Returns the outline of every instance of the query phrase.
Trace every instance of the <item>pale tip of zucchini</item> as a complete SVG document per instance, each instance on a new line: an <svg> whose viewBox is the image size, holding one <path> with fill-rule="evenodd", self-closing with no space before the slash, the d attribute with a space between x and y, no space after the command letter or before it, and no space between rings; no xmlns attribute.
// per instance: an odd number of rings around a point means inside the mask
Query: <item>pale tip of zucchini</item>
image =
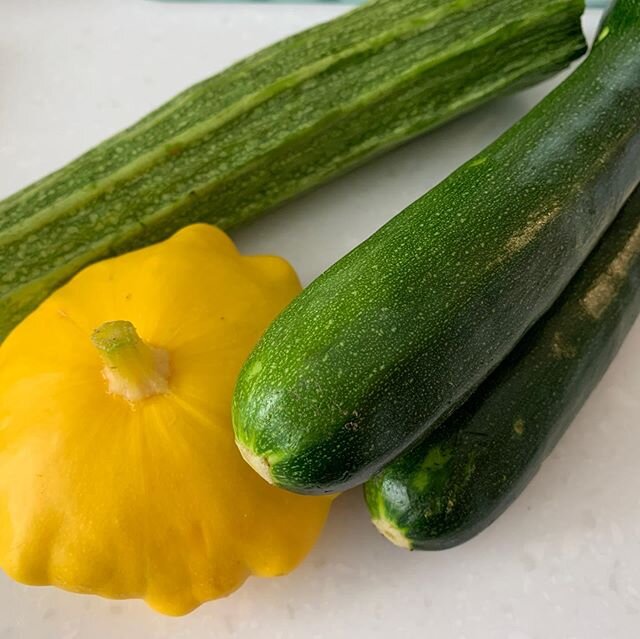
<svg viewBox="0 0 640 639"><path fill-rule="evenodd" d="M413 550L409 540L400 529L384 518L374 519L373 523L379 532L396 546L409 550Z"/></svg>
<svg viewBox="0 0 640 639"><path fill-rule="evenodd" d="M257 455L242 443L236 440L236 444L244 460L266 481L270 484L275 484L271 473L271 467L266 458L262 456Z"/></svg>

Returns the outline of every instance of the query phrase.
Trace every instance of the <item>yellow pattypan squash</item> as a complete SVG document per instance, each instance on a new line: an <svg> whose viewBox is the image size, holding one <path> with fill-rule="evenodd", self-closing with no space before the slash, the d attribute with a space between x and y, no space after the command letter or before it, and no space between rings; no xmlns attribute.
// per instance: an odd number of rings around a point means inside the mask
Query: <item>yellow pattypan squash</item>
<svg viewBox="0 0 640 639"><path fill-rule="evenodd" d="M225 233L204 224L186 228L165 242L87 267L24 320L0 347L0 565L12 578L30 585L50 584L73 591L115 598L144 598L151 607L168 614L184 614L203 602L231 593L250 575L275 576L290 572L312 547L325 521L331 499L294 495L266 484L242 459L234 443L230 414L233 385L244 360L270 321L301 289L293 269L279 257L241 256Z"/></svg>

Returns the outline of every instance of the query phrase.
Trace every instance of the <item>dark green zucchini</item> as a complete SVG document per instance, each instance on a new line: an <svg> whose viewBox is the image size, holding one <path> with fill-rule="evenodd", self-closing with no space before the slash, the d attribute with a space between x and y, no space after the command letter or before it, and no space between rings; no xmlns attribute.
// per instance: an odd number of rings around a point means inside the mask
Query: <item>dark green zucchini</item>
<svg viewBox="0 0 640 639"><path fill-rule="evenodd" d="M278 43L182 93L155 112L58 171L0 203L0 342L12 327L56 287L90 262L160 240L187 224L203 220L229 229L409 138L442 123L492 97L538 81L564 67L585 49L580 27L581 0L376 0L342 17Z"/></svg>
<svg viewBox="0 0 640 639"><path fill-rule="evenodd" d="M398 545L414 549L436 550L458 545L482 531L498 517L523 490L562 435L606 370L640 311L640 189L637 189L607 233L551 310L532 328L509 356L456 413L423 442L391 463L365 484L365 497L374 523L383 534Z"/></svg>
<svg viewBox="0 0 640 639"><path fill-rule="evenodd" d="M233 415L237 442L247 461L271 482L294 491L312 493L339 491L365 481L450 414L512 349L526 331L553 304L640 180L640 0L619 0L590 56L570 77L501 138L396 217L311 284L269 328L243 368L235 392Z"/></svg>

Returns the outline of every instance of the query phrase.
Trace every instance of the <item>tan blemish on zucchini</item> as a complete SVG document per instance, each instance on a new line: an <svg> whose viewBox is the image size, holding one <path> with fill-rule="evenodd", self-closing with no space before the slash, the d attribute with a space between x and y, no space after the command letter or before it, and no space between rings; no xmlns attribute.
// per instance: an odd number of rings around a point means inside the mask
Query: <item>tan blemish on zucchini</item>
<svg viewBox="0 0 640 639"><path fill-rule="evenodd" d="M522 250L534 240L542 230L552 222L561 212L561 207L555 206L550 208L543 214L530 221L520 232L514 235L506 242L504 250L489 266L492 267L509 259Z"/></svg>
<svg viewBox="0 0 640 639"><path fill-rule="evenodd" d="M507 254L512 254L521 250L533 241L542 230L558 216L561 211L560 207L552 207L542 215L533 220L519 233L511 238L506 245Z"/></svg>
<svg viewBox="0 0 640 639"><path fill-rule="evenodd" d="M379 532L396 546L406 549L412 550L412 545L402 531L386 519L383 517L374 519L373 523Z"/></svg>
<svg viewBox="0 0 640 639"><path fill-rule="evenodd" d="M640 251L640 227L637 227L615 259L603 274L598 277L593 285L583 297L582 305L586 312L594 319L598 320L615 298L626 276L633 261Z"/></svg>
<svg viewBox="0 0 640 639"><path fill-rule="evenodd" d="M271 467L267 459L263 456L257 455L242 443L236 440L236 444L244 460L266 481L271 484L275 484L274 480L271 473Z"/></svg>
<svg viewBox="0 0 640 639"><path fill-rule="evenodd" d="M566 340L565 336L560 332L556 331L554 334L551 346L551 350L553 357L560 360L563 359L571 359L575 357L577 353L575 346Z"/></svg>
<svg viewBox="0 0 640 639"><path fill-rule="evenodd" d="M516 419L513 425L513 429L515 433L519 436L523 436L525 429L525 423L523 419L521 418L517 418L519 419Z"/></svg>

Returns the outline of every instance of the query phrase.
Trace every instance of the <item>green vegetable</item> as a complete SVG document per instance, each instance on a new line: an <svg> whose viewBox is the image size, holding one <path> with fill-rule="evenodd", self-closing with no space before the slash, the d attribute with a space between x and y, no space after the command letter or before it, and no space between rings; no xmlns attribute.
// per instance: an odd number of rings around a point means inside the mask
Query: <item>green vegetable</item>
<svg viewBox="0 0 640 639"><path fill-rule="evenodd" d="M562 68L584 50L579 22L581 0L378 0L334 21L282 41L181 94L131 128L105 142L61 170L0 203L0 339L58 285L92 261L160 240L187 224L202 220L226 228L239 224L405 140L439 124L492 97L538 81Z"/></svg>
<svg viewBox="0 0 640 639"><path fill-rule="evenodd" d="M468 402L421 444L398 458L365 484L365 495L374 523L395 544L416 549L443 549L462 543L481 531L496 519L522 491L562 435L606 370L640 311L640 190L638 188L606 235L548 314L530 331L501 365L481 386Z"/></svg>
<svg viewBox="0 0 640 639"><path fill-rule="evenodd" d="M233 403L236 440L246 459L268 480L294 491L317 493L342 490L364 481L425 434L463 402L559 295L640 180L640 0L619 0L594 51L575 73L501 138L412 205L312 283L269 328L246 363L238 382Z"/></svg>

